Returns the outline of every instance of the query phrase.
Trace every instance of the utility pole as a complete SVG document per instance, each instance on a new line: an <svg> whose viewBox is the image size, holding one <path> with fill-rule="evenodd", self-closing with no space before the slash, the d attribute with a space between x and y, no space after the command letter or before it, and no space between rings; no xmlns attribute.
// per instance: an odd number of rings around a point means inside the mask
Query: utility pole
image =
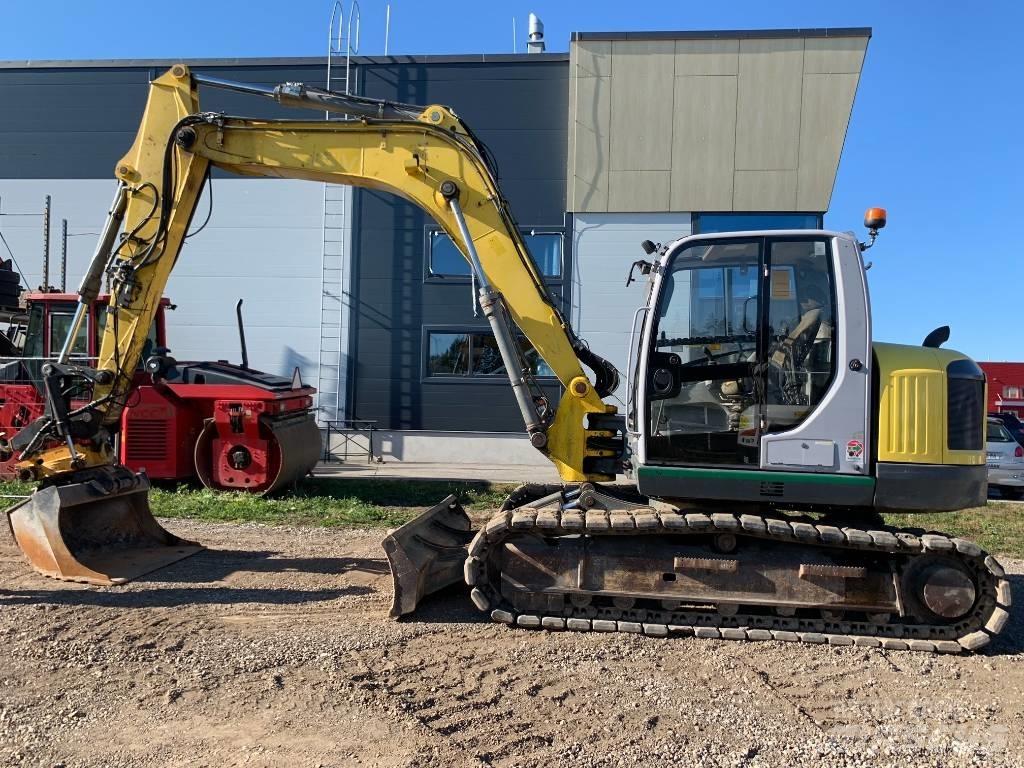
<svg viewBox="0 0 1024 768"><path fill-rule="evenodd" d="M67 219L62 219L62 235L61 256L60 279L60 289L62 293L66 291L66 277L68 236L67 229Z"/></svg>
<svg viewBox="0 0 1024 768"><path fill-rule="evenodd" d="M45 199L43 219L43 276L41 289L45 291L49 289L50 241L51 195L46 195Z"/></svg>

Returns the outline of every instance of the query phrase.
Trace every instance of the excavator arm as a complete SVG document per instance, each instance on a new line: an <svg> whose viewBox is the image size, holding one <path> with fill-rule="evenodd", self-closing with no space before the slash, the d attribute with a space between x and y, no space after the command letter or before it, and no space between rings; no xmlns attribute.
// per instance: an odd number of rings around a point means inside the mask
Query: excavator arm
<svg viewBox="0 0 1024 768"><path fill-rule="evenodd" d="M112 463L109 435L116 431L149 328L183 244L211 166L242 175L303 179L387 191L420 206L449 234L472 267L479 286L479 303L491 326L532 444L551 458L565 482L613 478L620 456L617 409L601 401L617 384L616 370L577 338L551 298L524 243L489 164L484 147L454 113L444 107L394 104L287 84L270 89L195 75L179 64L152 82L145 112L133 147L115 167L119 186L103 236L80 291L79 321L98 293L103 272L110 278L111 294L96 371L70 367L64 354L51 371L54 404L42 421L14 440L25 476L47 479ZM343 121L254 120L199 112L198 85L203 84L270 97L286 105L345 113L355 118ZM565 392L553 408L524 364L515 326L553 370ZM66 379L85 375L93 380L93 402L73 412L61 407L58 391ZM147 360L147 369L160 374L160 359ZM64 440L58 447L42 448L47 437ZM595 371L593 383L581 363Z"/></svg>

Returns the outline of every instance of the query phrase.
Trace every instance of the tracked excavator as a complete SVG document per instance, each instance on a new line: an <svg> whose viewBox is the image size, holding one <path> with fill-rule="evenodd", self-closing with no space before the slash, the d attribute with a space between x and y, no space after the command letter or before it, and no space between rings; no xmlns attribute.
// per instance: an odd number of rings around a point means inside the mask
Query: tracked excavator
<svg viewBox="0 0 1024 768"><path fill-rule="evenodd" d="M947 652L979 649L1004 627L1012 597L999 563L973 542L936 533L886 528L880 512L954 510L985 504L985 376L972 360L935 342L917 348L873 342L863 255L885 220L880 208L869 212L870 243L849 234L806 229L691 236L661 246L647 242L631 273L647 277L646 300L633 319L624 415L607 401L620 383L617 371L579 339L547 291L514 222L486 147L451 109L380 101L288 83L273 88L225 81L176 66L152 82L137 140L116 168L118 189L91 268L82 283L76 319L89 310L105 271L112 285L98 366L84 371L63 357L47 371L47 413L10 441L23 469L41 482L32 497L7 512L15 538L36 570L61 578L118 582L190 554L195 547L160 529L147 508L145 478L116 465L112 439L145 338L211 166L240 174L347 184L395 193L424 209L449 234L469 263L531 444L555 463L562 484L523 486L478 530L451 497L384 540L395 583L394 617L413 611L421 597L457 580L468 584L474 604L498 623L555 630L612 631L748 640L767 639ZM343 121L258 120L199 111L198 88L227 88L293 106L348 115ZM523 361L516 328L548 364L564 389L557 403L549 401ZM93 381L93 401L71 410L65 394L83 376Z"/></svg>

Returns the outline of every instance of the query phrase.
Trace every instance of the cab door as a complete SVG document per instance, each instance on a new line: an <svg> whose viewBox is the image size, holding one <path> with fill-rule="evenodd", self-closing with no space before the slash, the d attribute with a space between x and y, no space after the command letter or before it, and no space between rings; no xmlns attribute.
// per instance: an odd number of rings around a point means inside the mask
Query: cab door
<svg viewBox="0 0 1024 768"><path fill-rule="evenodd" d="M760 461L764 469L867 475L870 458L871 337L867 289L859 248L851 238L820 235L774 237L767 240L766 253L770 276L765 303L764 331L766 336L765 395Z"/></svg>
<svg viewBox="0 0 1024 768"><path fill-rule="evenodd" d="M657 277L645 334L644 360L638 378L639 390L636 409L644 409L642 463L691 466L760 466L758 410L763 403L760 363L764 356L764 336L762 332L765 243L762 238L719 238L694 240L669 254Z"/></svg>

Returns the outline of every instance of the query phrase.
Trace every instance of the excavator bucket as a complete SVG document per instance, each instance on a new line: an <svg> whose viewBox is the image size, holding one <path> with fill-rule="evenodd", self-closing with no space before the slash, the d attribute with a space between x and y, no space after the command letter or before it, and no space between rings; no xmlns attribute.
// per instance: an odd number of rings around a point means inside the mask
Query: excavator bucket
<svg viewBox="0 0 1024 768"><path fill-rule="evenodd" d="M439 504L407 523L385 538L382 544L388 559L393 581L393 602L389 614L393 619L412 612L422 598L445 587L462 581L464 577L464 563L467 557L469 544L475 535L469 517L455 498L453 494Z"/></svg>
<svg viewBox="0 0 1024 768"><path fill-rule="evenodd" d="M14 539L35 570L44 575L57 579L106 586L121 584L194 554L204 548L194 543L180 539L162 528L151 513L148 502L149 481L145 475L123 472L114 483L93 480L37 490L30 497L7 510L8 519Z"/></svg>

